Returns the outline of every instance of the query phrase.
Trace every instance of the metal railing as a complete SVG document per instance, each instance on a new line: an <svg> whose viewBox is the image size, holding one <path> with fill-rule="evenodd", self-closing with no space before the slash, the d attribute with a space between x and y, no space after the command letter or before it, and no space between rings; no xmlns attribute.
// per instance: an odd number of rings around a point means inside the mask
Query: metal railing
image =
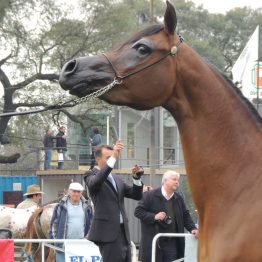
<svg viewBox="0 0 262 262"><path fill-rule="evenodd" d="M195 238L195 236L191 234L187 233L158 233L158 234L154 236L152 243L152 258L151 262L157 262L156 259L156 250L157 240L161 237L180 237ZM172 262L177 262L184 261L186 257L183 257L185 258L178 259Z"/></svg>
<svg viewBox="0 0 262 262"><path fill-rule="evenodd" d="M153 165L157 168L163 166L174 166L172 165L180 166L184 166L183 158L181 158L182 154L181 148L171 147L162 147L151 149L147 147L139 146L141 147L134 147L135 152L134 157L129 158L125 148L121 155L120 162L120 166L128 165L129 162L136 162L143 165L145 167L149 167ZM67 146L66 157L62 162L64 163L64 169L77 169L83 165L90 165L91 161L91 154L89 146L80 145L78 146ZM37 156L37 163L36 165L38 170L44 170L45 152L45 147L40 147L36 148ZM52 151L51 168L54 169L57 167L58 157L58 148L53 148ZM150 150L154 150L158 152L156 159L150 159Z"/></svg>
<svg viewBox="0 0 262 262"><path fill-rule="evenodd" d="M52 245L51 244L51 243L55 244L56 243L64 243L62 244L69 243L76 243L85 242L87 241L91 243L93 243L85 239L79 239L81 240L73 239L13 239L14 241L14 243L37 243L41 244L41 262L44 262L45 260L45 247L51 248L58 251L63 252L65 252L66 251L62 248ZM131 241L131 246L132 262L137 262L136 249L136 248L135 244Z"/></svg>

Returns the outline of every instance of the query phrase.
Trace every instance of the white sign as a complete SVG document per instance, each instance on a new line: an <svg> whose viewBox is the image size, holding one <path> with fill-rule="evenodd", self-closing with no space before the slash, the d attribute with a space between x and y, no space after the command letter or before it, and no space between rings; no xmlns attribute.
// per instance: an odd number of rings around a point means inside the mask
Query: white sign
<svg viewBox="0 0 262 262"><path fill-rule="evenodd" d="M241 84L242 88L242 92L244 96L251 100L252 99L257 97L257 89L259 85L258 86L257 80L255 81L253 80L257 78L256 67L258 67L258 53L259 31L259 26L257 26L254 32L247 43L244 49L237 60L232 69L233 81L234 83L238 82Z"/></svg>
<svg viewBox="0 0 262 262"><path fill-rule="evenodd" d="M64 157L63 153L58 153L58 160L59 162L63 162L64 158Z"/></svg>
<svg viewBox="0 0 262 262"><path fill-rule="evenodd" d="M13 183L13 191L22 191L22 184L20 183Z"/></svg>
<svg viewBox="0 0 262 262"><path fill-rule="evenodd" d="M70 242L65 242L65 261L68 262L103 262L102 259L98 246L96 246L93 242L86 240L82 240L78 241Z"/></svg>

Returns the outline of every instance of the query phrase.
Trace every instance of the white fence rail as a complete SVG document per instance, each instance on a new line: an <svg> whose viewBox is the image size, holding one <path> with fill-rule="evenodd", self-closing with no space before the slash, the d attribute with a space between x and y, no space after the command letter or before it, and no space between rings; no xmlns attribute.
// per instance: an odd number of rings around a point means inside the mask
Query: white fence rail
<svg viewBox="0 0 262 262"><path fill-rule="evenodd" d="M159 233L153 238L152 245L152 262L157 262L156 259L156 248L157 242L160 237L184 237L186 238L185 245L185 256L184 258L173 261L174 262L184 261L187 262L197 262L197 241L194 235L190 234L180 233Z"/></svg>

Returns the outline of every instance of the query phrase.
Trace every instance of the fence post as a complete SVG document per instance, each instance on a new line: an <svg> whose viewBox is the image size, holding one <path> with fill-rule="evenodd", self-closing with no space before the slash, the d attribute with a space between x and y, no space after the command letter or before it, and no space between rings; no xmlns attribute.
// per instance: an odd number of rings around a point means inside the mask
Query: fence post
<svg viewBox="0 0 262 262"><path fill-rule="evenodd" d="M41 254L42 260L40 261L45 261L45 243L41 243Z"/></svg>

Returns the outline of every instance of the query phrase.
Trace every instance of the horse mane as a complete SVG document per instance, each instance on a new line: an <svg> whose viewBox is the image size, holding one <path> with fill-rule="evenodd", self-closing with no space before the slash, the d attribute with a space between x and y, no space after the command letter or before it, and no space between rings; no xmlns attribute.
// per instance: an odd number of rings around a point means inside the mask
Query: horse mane
<svg viewBox="0 0 262 262"><path fill-rule="evenodd" d="M134 43L143 37L149 36L157 33L164 29L164 25L162 24L157 24L149 26L138 32L132 36L125 42L119 47L119 49L123 47L125 45Z"/></svg>
<svg viewBox="0 0 262 262"><path fill-rule="evenodd" d="M215 66L204 59L207 64L220 76L221 76L224 81L231 87L243 103L247 106L247 108L255 118L260 125L262 126L262 119L258 112L255 108L253 104L244 96L240 88L237 87L233 82L231 78L222 71Z"/></svg>

